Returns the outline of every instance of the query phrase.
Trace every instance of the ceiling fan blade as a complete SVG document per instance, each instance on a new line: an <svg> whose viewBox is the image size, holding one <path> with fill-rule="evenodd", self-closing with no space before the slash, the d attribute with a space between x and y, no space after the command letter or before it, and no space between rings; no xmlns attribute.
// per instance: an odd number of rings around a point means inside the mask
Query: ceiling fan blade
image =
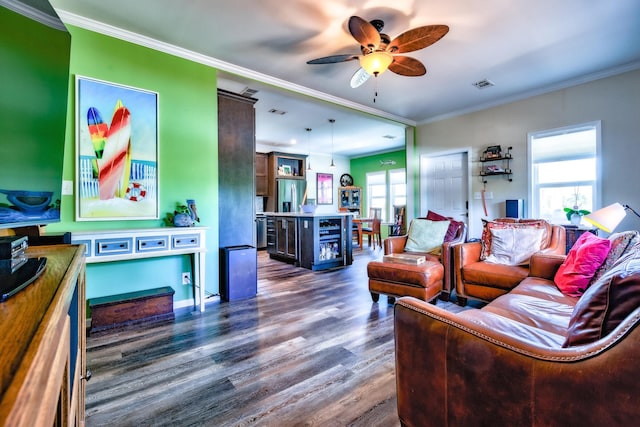
<svg viewBox="0 0 640 427"><path fill-rule="evenodd" d="M376 28L372 24L357 16L352 16L349 20L348 27L351 34L361 45L373 50L377 49L380 44L380 34Z"/></svg>
<svg viewBox="0 0 640 427"><path fill-rule="evenodd" d="M429 25L406 31L390 42L386 49L386 50L392 53L406 53L422 49L436 42L449 32L449 27L445 25Z"/></svg>
<svg viewBox="0 0 640 427"><path fill-rule="evenodd" d="M394 56L394 60L388 68L391 71L397 74L404 76L420 76L426 74L427 71L424 65L419 61L413 58L405 56Z"/></svg>
<svg viewBox="0 0 640 427"><path fill-rule="evenodd" d="M359 55L355 54L342 54L340 55L336 55L319 58L307 61L307 64L323 64L336 63L348 61L358 59Z"/></svg>
<svg viewBox="0 0 640 427"><path fill-rule="evenodd" d="M370 75L370 74L365 71L364 68L359 68L353 75L350 82L350 86L353 88L357 88L363 84L369 79Z"/></svg>

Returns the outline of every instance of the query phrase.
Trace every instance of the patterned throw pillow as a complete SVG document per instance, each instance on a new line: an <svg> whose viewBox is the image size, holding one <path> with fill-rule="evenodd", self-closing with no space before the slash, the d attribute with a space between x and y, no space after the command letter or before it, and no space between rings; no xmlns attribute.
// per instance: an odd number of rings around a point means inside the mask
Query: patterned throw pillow
<svg viewBox="0 0 640 427"><path fill-rule="evenodd" d="M589 284L590 285L596 282L606 271L610 269L621 256L630 248L640 242L640 232L633 230L631 231L627 231L611 234L609 238L611 245L610 251L602 264L595 273Z"/></svg>
<svg viewBox="0 0 640 427"><path fill-rule="evenodd" d="M444 216L429 210L426 217L427 220L436 221L449 221L450 223L446 234L443 242L449 242L454 240L458 234L459 230L464 226L464 223Z"/></svg>
<svg viewBox="0 0 640 427"><path fill-rule="evenodd" d="M482 219L483 225L483 230L481 238L482 243L482 247L480 259L485 260L491 255L492 237L491 231L495 229L525 229L530 228L543 230L539 249L542 249L548 246L550 240L551 230L550 224L544 220L518 220L510 218L508 219L498 219L493 221Z"/></svg>

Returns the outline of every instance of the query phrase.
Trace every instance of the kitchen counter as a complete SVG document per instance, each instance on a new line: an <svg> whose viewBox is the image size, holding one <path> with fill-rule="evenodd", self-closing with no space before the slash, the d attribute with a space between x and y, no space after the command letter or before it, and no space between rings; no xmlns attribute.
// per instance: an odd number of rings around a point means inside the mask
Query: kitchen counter
<svg viewBox="0 0 640 427"><path fill-rule="evenodd" d="M319 270L352 265L352 213L323 213L285 212L266 212L267 224L267 251L271 258L291 263L295 265L313 270Z"/></svg>
<svg viewBox="0 0 640 427"><path fill-rule="evenodd" d="M333 217L350 216L354 216L355 214L351 212L326 213L317 212L313 213L307 213L298 211L296 212L265 212L264 215L267 216L275 216L298 217Z"/></svg>

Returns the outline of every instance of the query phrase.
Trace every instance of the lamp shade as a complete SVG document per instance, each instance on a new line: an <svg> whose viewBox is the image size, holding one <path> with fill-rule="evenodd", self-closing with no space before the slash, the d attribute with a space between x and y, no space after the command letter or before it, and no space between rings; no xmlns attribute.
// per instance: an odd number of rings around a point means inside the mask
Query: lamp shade
<svg viewBox="0 0 640 427"><path fill-rule="evenodd" d="M377 51L366 55L360 56L359 61L361 66L369 75L377 76L387 70L389 66L393 61L393 57L390 53L382 51Z"/></svg>
<svg viewBox="0 0 640 427"><path fill-rule="evenodd" d="M585 220L606 232L611 233L620 223L626 215L625 207L619 203L614 203L585 216Z"/></svg>

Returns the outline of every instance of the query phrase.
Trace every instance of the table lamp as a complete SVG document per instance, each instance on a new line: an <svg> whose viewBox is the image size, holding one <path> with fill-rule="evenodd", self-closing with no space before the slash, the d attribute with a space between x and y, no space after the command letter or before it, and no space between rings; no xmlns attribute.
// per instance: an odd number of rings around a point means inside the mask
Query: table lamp
<svg viewBox="0 0 640 427"><path fill-rule="evenodd" d="M615 228L619 225L626 215L626 211L627 209L631 211L640 218L640 214L628 205L622 205L619 203L614 203L585 216L585 220L602 230L608 233L612 233Z"/></svg>

